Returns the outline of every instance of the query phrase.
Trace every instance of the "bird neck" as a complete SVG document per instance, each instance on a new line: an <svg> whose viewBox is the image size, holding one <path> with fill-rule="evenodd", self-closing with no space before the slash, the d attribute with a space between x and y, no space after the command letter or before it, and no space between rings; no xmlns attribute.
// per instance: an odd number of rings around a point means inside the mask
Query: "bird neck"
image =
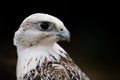
<svg viewBox="0 0 120 80"><path fill-rule="evenodd" d="M63 48L62 48L56 43L55 43L51 45L38 45L26 48L24 47L20 47L22 46L17 47L17 51L18 57L22 57L22 58L26 57L26 58L31 55L31 57L34 56L45 56L43 57L50 55L48 54L53 55L60 56L58 55L65 56L61 54L61 50L63 53L66 53Z"/></svg>
<svg viewBox="0 0 120 80"><path fill-rule="evenodd" d="M46 45L42 46L44 45L40 46L42 45L32 47L30 48L17 47L18 53L17 69L17 77L23 76L25 74L31 70L35 68L36 68L37 65L41 66L43 63L52 62L59 62L61 58L62 55L62 57L66 57L66 55L67 53L56 43L52 45ZM61 53L62 52L64 53Z"/></svg>

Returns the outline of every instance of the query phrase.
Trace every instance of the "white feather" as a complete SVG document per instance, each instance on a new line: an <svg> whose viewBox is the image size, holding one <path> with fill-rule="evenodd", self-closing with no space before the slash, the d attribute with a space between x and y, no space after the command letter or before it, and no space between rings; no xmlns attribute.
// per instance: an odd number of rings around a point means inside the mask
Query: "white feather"
<svg viewBox="0 0 120 80"><path fill-rule="evenodd" d="M54 55L55 58L59 61L60 60L60 56L58 55L61 55L65 57L66 57L65 54L59 54L61 53L57 51L60 50L64 52L66 52L56 43L53 45L42 46L38 45L40 46L35 46L28 48L24 49L18 48L18 55L17 70L17 77L20 77L22 74L22 76L28 72L36 67L39 60L40 60L40 65L39 63L40 67L43 61L44 61L45 57L49 60L47 61L53 61L54 59L48 56L51 55L49 54ZM30 61L29 65L27 65L29 60L31 59L32 57L31 63ZM34 60L37 58L37 61Z"/></svg>

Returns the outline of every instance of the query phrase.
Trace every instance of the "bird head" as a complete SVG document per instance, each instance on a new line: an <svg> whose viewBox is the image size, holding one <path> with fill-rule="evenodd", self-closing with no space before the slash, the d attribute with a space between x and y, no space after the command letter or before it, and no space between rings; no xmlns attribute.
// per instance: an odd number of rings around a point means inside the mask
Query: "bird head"
<svg viewBox="0 0 120 80"><path fill-rule="evenodd" d="M14 45L18 46L31 47L29 46L40 45L38 44L44 45L42 44L47 45L54 44L55 42L62 41L69 41L70 39L70 34L69 32L64 25L62 21L55 17L47 14L40 13L37 13L33 14L27 17L22 23L19 28L15 33L14 40Z"/></svg>

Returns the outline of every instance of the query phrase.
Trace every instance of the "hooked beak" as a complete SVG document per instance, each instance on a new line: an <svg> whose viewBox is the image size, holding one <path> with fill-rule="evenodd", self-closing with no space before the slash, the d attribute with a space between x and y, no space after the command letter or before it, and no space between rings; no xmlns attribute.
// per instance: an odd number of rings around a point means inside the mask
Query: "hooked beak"
<svg viewBox="0 0 120 80"><path fill-rule="evenodd" d="M70 40L70 33L65 27L63 30L58 32L56 35L59 39L61 41L65 41L69 42Z"/></svg>

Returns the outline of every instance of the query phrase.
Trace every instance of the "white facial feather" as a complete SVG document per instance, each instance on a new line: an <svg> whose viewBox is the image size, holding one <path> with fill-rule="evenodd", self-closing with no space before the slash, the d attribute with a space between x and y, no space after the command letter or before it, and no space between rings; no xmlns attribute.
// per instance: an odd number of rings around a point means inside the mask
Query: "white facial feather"
<svg viewBox="0 0 120 80"><path fill-rule="evenodd" d="M87 75L83 75L84 73L77 67L69 56L65 51L65 50L60 47L56 42L58 41L65 40L69 41L70 39L70 34L69 32L61 21L57 18L47 14L37 13L29 16L23 21L19 28L15 33L14 40L14 44L17 48L18 57L17 66L17 80L48 80L48 79L53 80L71 80L75 79L76 80L80 80L84 79L85 80L90 80L85 76ZM32 70L35 73L33 74L32 75ZM39 76L39 79L37 77L35 76ZM49 71L44 71L47 70ZM52 77L49 76L51 75ZM46 65L47 63L47 67ZM40 71L41 69L41 73Z"/></svg>
<svg viewBox="0 0 120 80"><path fill-rule="evenodd" d="M20 28L15 32L14 41L14 45L17 46L18 57L17 68L17 77L23 76L26 73L32 69L34 69L40 59L40 64L42 64L42 63L46 56L46 59L47 57L49 61L55 60L51 57L48 56L50 55L54 55L54 56L59 62L60 57L59 55L66 57L65 54L60 54L58 50L56 49L63 50L61 51L65 52L56 42L64 38L69 39L70 35L69 36L69 31L65 28L64 24L57 18L47 14L38 13L31 15L26 18L22 23L20 26ZM39 24L43 22L49 22L51 24L52 30L44 31L40 30L39 25ZM31 62L30 64L29 61ZM29 64L28 66L28 62ZM35 60L36 59L38 60Z"/></svg>
<svg viewBox="0 0 120 80"><path fill-rule="evenodd" d="M56 17L52 16L48 14L37 13L32 15L31 15L24 20L22 25L23 25L30 22L35 22L44 21L48 21L55 24L57 28L58 25L58 27L63 26L65 25L61 22L63 21L61 21Z"/></svg>
<svg viewBox="0 0 120 80"><path fill-rule="evenodd" d="M38 45L39 43L42 44L46 43L49 44L59 41L57 37L59 36L56 36L57 34L62 35L62 34L64 35L66 34L69 38L69 31L65 28L63 23L57 18L47 14L37 13L32 15L31 15L26 18L22 23L20 26L21 27L17 30L19 31L16 31L14 39L14 45L19 46L26 47L30 47L34 45ZM52 30L46 31L41 31L39 25L40 27L41 22L42 23L45 22L49 22Z"/></svg>

